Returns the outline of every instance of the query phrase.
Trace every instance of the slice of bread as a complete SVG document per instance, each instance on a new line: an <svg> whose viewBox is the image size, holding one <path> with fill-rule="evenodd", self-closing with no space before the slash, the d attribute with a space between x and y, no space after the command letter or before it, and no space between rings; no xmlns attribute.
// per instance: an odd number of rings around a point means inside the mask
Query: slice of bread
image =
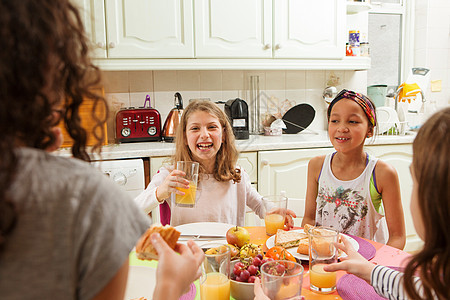
<svg viewBox="0 0 450 300"><path fill-rule="evenodd" d="M301 240L299 246L298 244L297 253L305 255L309 255L309 242L308 238Z"/></svg>
<svg viewBox="0 0 450 300"><path fill-rule="evenodd" d="M298 246L299 245L301 240L305 239L309 239L307 234L296 231L287 231L279 229L278 230L275 237L275 246L281 246L285 248L289 248Z"/></svg>
<svg viewBox="0 0 450 300"><path fill-rule="evenodd" d="M150 227L140 238L136 245L136 254L138 259L145 260L158 260L158 255L156 250L153 246L150 238L151 234L155 233L159 233L161 236L172 249L174 249L181 233L173 227L169 225L164 226L155 224Z"/></svg>

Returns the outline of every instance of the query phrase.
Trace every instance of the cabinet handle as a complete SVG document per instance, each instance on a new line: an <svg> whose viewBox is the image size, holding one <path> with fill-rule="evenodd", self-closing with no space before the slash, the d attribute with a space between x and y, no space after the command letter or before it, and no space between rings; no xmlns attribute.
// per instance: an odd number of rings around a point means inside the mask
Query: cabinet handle
<svg viewBox="0 0 450 300"><path fill-rule="evenodd" d="M263 159L262 161L261 159L261 164L264 166L269 165L269 161L267 159Z"/></svg>
<svg viewBox="0 0 450 300"><path fill-rule="evenodd" d="M271 48L270 44L265 44L263 48L263 50L267 50Z"/></svg>
<svg viewBox="0 0 450 300"><path fill-rule="evenodd" d="M116 46L114 42L110 42L109 44L109 48L115 48L115 46Z"/></svg>
<svg viewBox="0 0 450 300"><path fill-rule="evenodd" d="M101 42L98 42L97 45L98 48L104 49L105 47L105 43Z"/></svg>
<svg viewBox="0 0 450 300"><path fill-rule="evenodd" d="M275 46L275 50L278 50L282 48L280 44L278 44Z"/></svg>

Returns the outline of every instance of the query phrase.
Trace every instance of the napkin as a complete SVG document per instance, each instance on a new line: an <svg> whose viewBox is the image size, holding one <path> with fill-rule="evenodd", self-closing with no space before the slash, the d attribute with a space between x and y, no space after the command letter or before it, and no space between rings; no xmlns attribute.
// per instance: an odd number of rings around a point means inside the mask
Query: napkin
<svg viewBox="0 0 450 300"><path fill-rule="evenodd" d="M417 83L413 83L411 84L403 83L398 87L397 94L398 92L398 102L406 102L411 103L411 100L415 101L417 94L421 93L421 90Z"/></svg>

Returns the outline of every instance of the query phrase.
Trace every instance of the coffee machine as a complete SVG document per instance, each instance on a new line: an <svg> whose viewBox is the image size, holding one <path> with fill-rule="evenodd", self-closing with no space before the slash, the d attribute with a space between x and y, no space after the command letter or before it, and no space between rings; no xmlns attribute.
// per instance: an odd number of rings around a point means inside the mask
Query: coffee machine
<svg viewBox="0 0 450 300"><path fill-rule="evenodd" d="M249 115L248 106L246 102L239 98L228 100L225 104L224 108L225 112L228 117L236 139L240 140L241 139L249 139Z"/></svg>

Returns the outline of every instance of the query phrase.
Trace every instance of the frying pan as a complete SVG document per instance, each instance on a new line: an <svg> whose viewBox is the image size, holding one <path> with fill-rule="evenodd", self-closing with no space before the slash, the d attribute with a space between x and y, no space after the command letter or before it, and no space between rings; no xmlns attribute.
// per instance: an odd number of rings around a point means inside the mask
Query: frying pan
<svg viewBox="0 0 450 300"><path fill-rule="evenodd" d="M291 134L295 134L307 128L312 122L315 116L315 110L311 105L304 103L293 106L285 113L282 118L286 126L284 133Z"/></svg>

